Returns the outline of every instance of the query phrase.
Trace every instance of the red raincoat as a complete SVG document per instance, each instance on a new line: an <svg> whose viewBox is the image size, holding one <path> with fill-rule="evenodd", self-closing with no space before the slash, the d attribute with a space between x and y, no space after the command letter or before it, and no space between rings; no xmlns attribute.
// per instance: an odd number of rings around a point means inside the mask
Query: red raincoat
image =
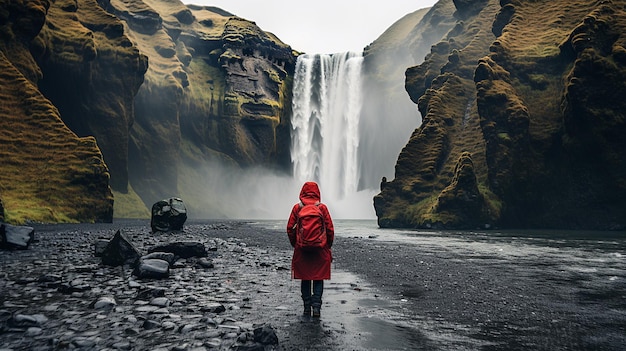
<svg viewBox="0 0 626 351"><path fill-rule="evenodd" d="M324 217L325 226L327 238L327 246L321 250L315 251L305 251L295 247L296 243L296 227L300 205L298 202L292 209L287 226L287 233L291 244L294 249L292 260L292 278L306 280L326 280L330 279L332 255L331 249L334 239L334 226L330 214L326 205L320 203L319 207ZM299 197L302 204L314 204L321 201L321 197L319 187L315 182L306 182L303 186Z"/></svg>

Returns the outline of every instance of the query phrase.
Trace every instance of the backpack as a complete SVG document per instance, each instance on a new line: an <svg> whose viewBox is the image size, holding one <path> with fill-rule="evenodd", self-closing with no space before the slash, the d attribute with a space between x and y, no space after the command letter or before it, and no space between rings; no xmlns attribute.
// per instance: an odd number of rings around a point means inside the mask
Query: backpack
<svg viewBox="0 0 626 351"><path fill-rule="evenodd" d="M305 250L316 250L326 247L327 241L323 215L319 207L320 203L318 203L305 205L300 202L300 209L298 213L296 240L296 246Z"/></svg>

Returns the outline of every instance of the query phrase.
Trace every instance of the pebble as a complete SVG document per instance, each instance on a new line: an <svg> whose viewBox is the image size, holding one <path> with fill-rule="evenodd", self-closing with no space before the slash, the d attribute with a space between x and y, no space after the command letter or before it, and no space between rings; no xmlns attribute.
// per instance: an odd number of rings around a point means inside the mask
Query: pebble
<svg viewBox="0 0 626 351"><path fill-rule="evenodd" d="M11 327L13 332L0 334L0 351L24 349L40 350L59 349L138 350L160 350L263 349L263 344L254 349L253 332L256 327L273 322L272 317L265 316L278 306L282 310L291 310L284 303L285 291L279 291L267 278L289 280L289 273L277 273L279 265L288 266L288 256L282 261L273 258L267 251L248 246L236 239L217 239L202 231L182 232L167 237L152 235L149 230L132 227L127 235L142 253L165 241L204 241L209 257L178 259L169 267L176 269L163 279L133 276L133 269L128 266L115 267L102 265L101 259L94 254L94 246L104 244L103 237L112 237L115 231L92 231L88 232L58 231L43 232L39 241L27 250L0 253L0 289L3 295L3 302L0 308L0 330ZM170 255L155 254L144 258L144 261L166 259L171 262ZM260 306L255 306L256 296L262 296L265 302ZM156 262L163 275L167 274L166 265ZM218 226L219 231L229 231L229 227ZM258 286L273 287L259 290ZM74 240L78 234L82 240Z"/></svg>

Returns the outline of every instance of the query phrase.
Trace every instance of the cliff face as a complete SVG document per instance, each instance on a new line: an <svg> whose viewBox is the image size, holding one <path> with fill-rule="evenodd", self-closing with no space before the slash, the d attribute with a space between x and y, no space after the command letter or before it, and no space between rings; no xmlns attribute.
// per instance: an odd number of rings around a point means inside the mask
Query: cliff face
<svg viewBox="0 0 626 351"><path fill-rule="evenodd" d="M44 37L38 35L46 23L47 14L52 5L49 1L15 1L1 0L0 5L0 143L0 195L2 199L0 219L21 224L27 220L54 222L80 221L84 222L111 221L113 213L113 199L109 183L109 172L94 137L78 137L62 122L58 108L37 88L42 79L42 71L35 58L47 51L43 48L49 44ZM92 42L90 50L93 54L99 47ZM71 13L72 5L65 9Z"/></svg>
<svg viewBox="0 0 626 351"><path fill-rule="evenodd" d="M128 182L128 154L129 128L133 122L134 115L133 100L142 82L148 63L147 57L141 54L125 34L122 22L104 11L94 0L66 1L52 1L44 25L35 42L39 45L34 50L37 62L43 73L43 78L38 85L42 93L51 100L58 109L66 125L79 136L95 136L111 174L111 188L118 191L126 191Z"/></svg>
<svg viewBox="0 0 626 351"><path fill-rule="evenodd" d="M133 42L150 60L144 81L135 100L136 120L130 131L130 184L147 205L168 196L184 194L194 214L203 207L196 188L201 187L202 174L196 172L215 162L226 163L238 168L254 165L286 166L289 145L287 116L290 111L282 106L289 106L290 83L295 61L291 48L269 33L263 32L254 23L234 16L219 9L209 7L185 6L181 3L163 0L150 0L122 1L99 1L105 9L125 22L126 31Z"/></svg>
<svg viewBox="0 0 626 351"><path fill-rule="evenodd" d="M364 49L363 74L363 103L359 122L360 138L359 152L365 155L366 161L360 164L360 188L376 189L382 176L391 178L397 156L415 128L420 125L421 119L418 109L407 96L404 86L406 68L421 63L433 44L454 26L455 20L451 14L454 7L451 0L438 2L430 11L426 9L419 10L405 16L392 25L378 38Z"/></svg>
<svg viewBox="0 0 626 351"><path fill-rule="evenodd" d="M507 227L618 229L626 226L626 161L623 135L626 130L623 95L626 91L624 56L626 12L620 1L478 1L454 1L457 24L431 50L424 63L406 70L406 89L424 117L422 126L416 129L398 158L395 177L374 199L379 224L384 227L439 227L470 228L487 225Z"/></svg>

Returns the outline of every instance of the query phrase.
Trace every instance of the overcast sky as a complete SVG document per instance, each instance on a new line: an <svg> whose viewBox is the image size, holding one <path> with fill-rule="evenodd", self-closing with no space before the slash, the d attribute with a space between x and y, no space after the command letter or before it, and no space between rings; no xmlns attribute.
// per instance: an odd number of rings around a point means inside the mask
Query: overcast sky
<svg viewBox="0 0 626 351"><path fill-rule="evenodd" d="M438 0L389 0L383 1L359 0L309 0L305 1L293 0L182 0L182 3L215 6L256 23L261 29L274 33L278 38L296 50L308 53L332 53L350 51L360 51L377 38L390 26L405 15L422 8L431 7Z"/></svg>

